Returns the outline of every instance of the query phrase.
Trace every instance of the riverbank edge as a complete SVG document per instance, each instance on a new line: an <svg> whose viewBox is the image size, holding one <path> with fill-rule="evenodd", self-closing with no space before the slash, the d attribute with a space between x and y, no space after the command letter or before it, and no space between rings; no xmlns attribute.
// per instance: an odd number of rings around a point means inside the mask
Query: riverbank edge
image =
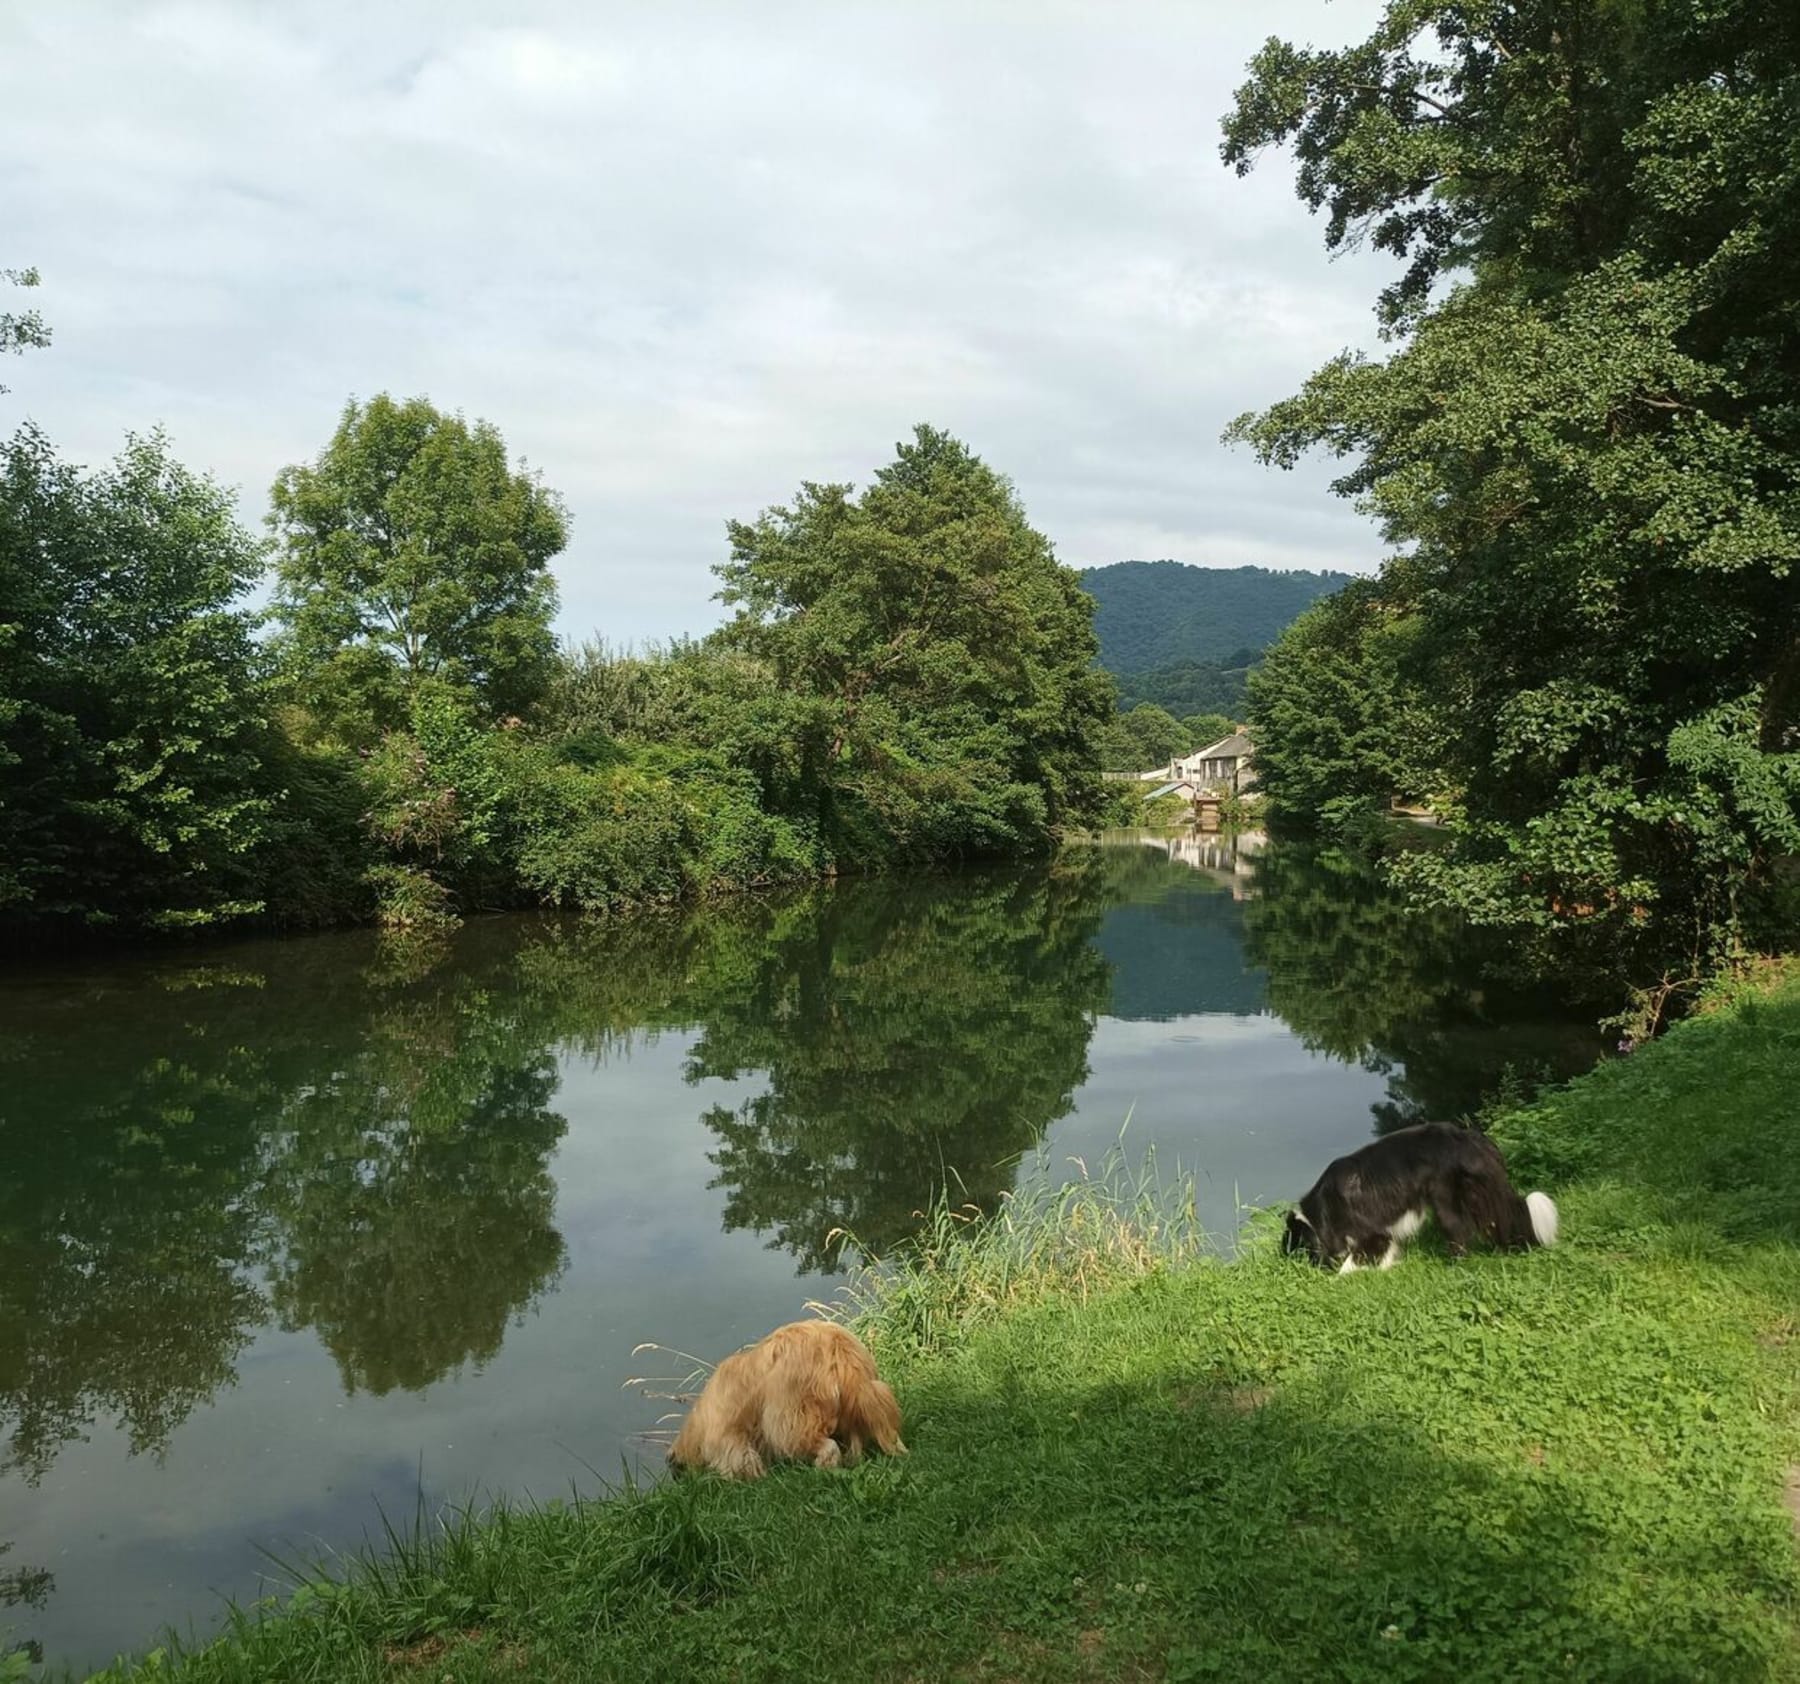
<svg viewBox="0 0 1800 1684"><path fill-rule="evenodd" d="M1545 1186L1562 1205L1565 1242L1552 1252L1451 1263L1425 1242L1394 1272L1336 1279L1278 1257L1266 1216L1235 1263L1208 1258L1180 1184L1114 1180L1027 1191L986 1222L943 1208L917 1260L864 1281L846 1303L902 1397L912 1455L828 1477L796 1468L749 1487L703 1479L620 1490L595 1500L449 1516L392 1534L340 1577L306 1575L286 1601L233 1612L223 1637L185 1653L174 1644L94 1677L111 1681L787 1678L833 1669L873 1679L1130 1678L1800 1678L1800 1134L1789 1095L1800 1057L1800 979L1790 970L1739 990L1654 1043L1492 1122L1521 1188Z"/></svg>
<svg viewBox="0 0 1800 1684"><path fill-rule="evenodd" d="M534 916L607 926L626 920L684 915L716 906L746 905L861 882L908 877L931 879L1050 868L1071 849L1099 845L1107 830L1075 827L1053 831L1040 845L996 851L825 863L811 870L767 876L697 880L676 893L621 896L604 904L582 905L541 895L480 902L416 921L389 916L372 903L367 909L316 920L275 919L259 911L204 925L158 928L140 925L74 926L0 922L0 979L32 973L47 964L124 957L207 957L249 941L283 941L348 932L372 932L397 946L425 947L452 937L461 928L493 918ZM1128 827L1149 834L1174 834L1174 827Z"/></svg>

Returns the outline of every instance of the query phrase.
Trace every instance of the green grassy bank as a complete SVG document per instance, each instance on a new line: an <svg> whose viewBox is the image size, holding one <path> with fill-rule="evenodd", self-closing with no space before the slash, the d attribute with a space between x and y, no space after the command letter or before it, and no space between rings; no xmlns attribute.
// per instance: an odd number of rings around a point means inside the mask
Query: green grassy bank
<svg viewBox="0 0 1800 1684"><path fill-rule="evenodd" d="M1088 1192L1025 1202L984 1226L945 1221L925 1260L874 1292L863 1325L902 1395L912 1456L831 1476L793 1469L750 1487L699 1479L598 1503L454 1522L236 1629L206 1651L119 1668L110 1678L377 1680L791 1679L1772 1679L1800 1677L1800 1180L1794 1078L1800 1071L1800 981L1733 1001L1497 1124L1522 1185L1552 1187L1562 1203L1565 1243L1554 1252L1451 1264L1423 1243L1395 1272L1338 1279L1280 1259L1266 1242L1229 1267L1200 1261L1178 1203Z"/></svg>

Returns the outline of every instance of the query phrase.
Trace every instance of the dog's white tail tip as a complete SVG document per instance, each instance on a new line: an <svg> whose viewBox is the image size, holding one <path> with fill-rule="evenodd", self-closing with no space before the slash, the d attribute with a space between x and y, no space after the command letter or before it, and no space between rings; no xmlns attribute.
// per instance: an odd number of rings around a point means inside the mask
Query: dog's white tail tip
<svg viewBox="0 0 1800 1684"><path fill-rule="evenodd" d="M1540 1246L1548 1247L1556 1244L1559 1232L1559 1216L1556 1205L1548 1195L1540 1191L1533 1191L1527 1195L1526 1201L1534 1238Z"/></svg>

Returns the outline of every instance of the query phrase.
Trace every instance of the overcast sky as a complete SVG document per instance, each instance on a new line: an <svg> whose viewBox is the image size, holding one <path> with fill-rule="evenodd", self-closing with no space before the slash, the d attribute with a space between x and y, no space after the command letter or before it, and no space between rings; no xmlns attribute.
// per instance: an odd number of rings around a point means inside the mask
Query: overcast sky
<svg viewBox="0 0 1800 1684"><path fill-rule="evenodd" d="M1232 415L1280 396L1340 347L1375 344L1370 306L1389 265L1367 253L1329 263L1280 155L1242 181L1218 164L1218 123L1249 56L1270 32L1331 44L1363 34L1374 0L1091 0L596 4L61 1L0 5L0 268L37 264L54 347L1 368L0 427L29 415L78 461L104 460L129 430L165 425L181 458L240 488L245 518L260 521L274 473L322 448L347 397L387 390L488 419L570 504L573 541L558 562L563 630L629 641L709 628L725 520L786 499L802 479L865 481L918 420L949 428L1015 481L1033 520L1078 567L1132 558L1368 570L1380 548L1371 526L1328 494L1325 465L1284 476L1218 443Z"/></svg>

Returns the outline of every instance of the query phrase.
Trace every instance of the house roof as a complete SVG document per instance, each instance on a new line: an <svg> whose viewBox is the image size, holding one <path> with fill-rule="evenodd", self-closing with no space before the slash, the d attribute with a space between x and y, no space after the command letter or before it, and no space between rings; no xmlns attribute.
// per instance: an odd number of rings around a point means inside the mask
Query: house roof
<svg viewBox="0 0 1800 1684"><path fill-rule="evenodd" d="M1179 781L1165 783L1160 787L1149 792L1143 797L1146 802L1188 787L1186 780Z"/></svg>
<svg viewBox="0 0 1800 1684"><path fill-rule="evenodd" d="M1225 758L1231 757L1242 758L1252 755L1253 750L1249 740L1242 732L1234 732L1226 737L1183 758L1187 760Z"/></svg>

